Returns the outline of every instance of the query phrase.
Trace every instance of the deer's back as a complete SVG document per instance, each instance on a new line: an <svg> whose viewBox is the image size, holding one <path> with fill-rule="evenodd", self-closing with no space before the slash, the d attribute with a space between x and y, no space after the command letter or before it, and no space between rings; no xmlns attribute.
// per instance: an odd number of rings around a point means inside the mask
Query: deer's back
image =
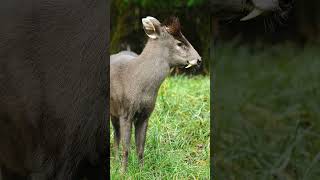
<svg viewBox="0 0 320 180"><path fill-rule="evenodd" d="M110 57L110 64L112 64L122 62L127 62L133 59L138 56L137 54L131 51L122 51L116 54L112 54Z"/></svg>

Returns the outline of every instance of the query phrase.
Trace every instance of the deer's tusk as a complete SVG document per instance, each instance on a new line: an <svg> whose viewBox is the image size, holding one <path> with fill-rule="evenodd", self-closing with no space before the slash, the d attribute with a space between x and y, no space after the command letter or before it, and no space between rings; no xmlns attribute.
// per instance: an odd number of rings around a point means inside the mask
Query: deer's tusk
<svg viewBox="0 0 320 180"><path fill-rule="evenodd" d="M247 21L248 20L256 17L263 13L263 10L256 8L250 12L247 16L243 17L240 21Z"/></svg>

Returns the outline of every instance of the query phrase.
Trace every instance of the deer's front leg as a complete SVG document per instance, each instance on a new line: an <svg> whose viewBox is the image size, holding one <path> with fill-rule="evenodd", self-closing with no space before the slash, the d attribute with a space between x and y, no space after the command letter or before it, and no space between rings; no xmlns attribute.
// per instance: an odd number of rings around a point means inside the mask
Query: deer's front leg
<svg viewBox="0 0 320 180"><path fill-rule="evenodd" d="M146 134L148 123L148 119L140 119L142 120L138 120L135 124L135 137L136 149L139 162L142 167L143 165L144 148L145 146Z"/></svg>

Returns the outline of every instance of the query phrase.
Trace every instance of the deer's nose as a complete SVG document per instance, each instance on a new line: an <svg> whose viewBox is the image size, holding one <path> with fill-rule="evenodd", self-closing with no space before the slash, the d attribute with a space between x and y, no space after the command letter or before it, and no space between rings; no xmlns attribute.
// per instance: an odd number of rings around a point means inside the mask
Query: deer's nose
<svg viewBox="0 0 320 180"><path fill-rule="evenodd" d="M200 65L202 61L202 59L200 58L197 59L197 64Z"/></svg>

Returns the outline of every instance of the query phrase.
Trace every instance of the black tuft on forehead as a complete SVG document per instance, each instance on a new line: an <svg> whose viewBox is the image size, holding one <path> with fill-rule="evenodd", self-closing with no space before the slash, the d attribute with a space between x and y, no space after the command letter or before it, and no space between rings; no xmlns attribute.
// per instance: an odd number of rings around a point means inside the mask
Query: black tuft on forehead
<svg viewBox="0 0 320 180"><path fill-rule="evenodd" d="M173 35L176 36L180 35L181 31L181 26L178 18L173 16L170 17L164 21L163 26L165 26L166 27L168 32Z"/></svg>

